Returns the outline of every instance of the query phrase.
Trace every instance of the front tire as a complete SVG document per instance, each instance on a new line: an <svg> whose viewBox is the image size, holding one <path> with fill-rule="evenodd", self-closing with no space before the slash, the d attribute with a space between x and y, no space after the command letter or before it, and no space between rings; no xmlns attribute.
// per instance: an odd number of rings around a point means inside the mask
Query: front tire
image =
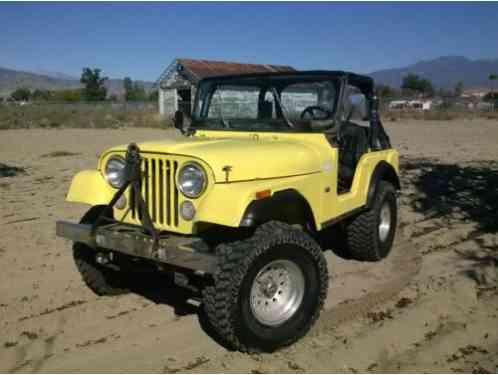
<svg viewBox="0 0 498 375"><path fill-rule="evenodd" d="M95 250L82 243L75 242L73 246L73 257L77 268L85 284L96 294L100 296L114 296L128 293L129 291L125 285L125 276L123 273L98 264L95 259ZM86 224L92 224L99 216L105 206L94 206L84 215L80 222Z"/></svg>
<svg viewBox="0 0 498 375"><path fill-rule="evenodd" d="M214 277L214 283L203 290L203 303L206 314L210 322L227 346L234 349L246 352L271 351L293 343L306 334L318 317L327 294L328 284L327 266L320 247L313 239L302 231L280 222L269 222L261 226L250 239L218 246L219 268Z"/></svg>

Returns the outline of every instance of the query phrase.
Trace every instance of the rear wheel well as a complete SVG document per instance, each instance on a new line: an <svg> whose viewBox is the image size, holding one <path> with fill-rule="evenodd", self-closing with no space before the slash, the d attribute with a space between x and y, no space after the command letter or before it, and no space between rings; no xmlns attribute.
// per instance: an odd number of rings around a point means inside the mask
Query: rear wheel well
<svg viewBox="0 0 498 375"><path fill-rule="evenodd" d="M303 230L316 231L316 225L311 208L307 200L297 191L293 189L285 190L274 193L271 197L252 201L247 208L240 223L240 227L255 227L270 221L277 221L284 222L291 225L295 224L303 226Z"/></svg>
<svg viewBox="0 0 498 375"><path fill-rule="evenodd" d="M380 161L377 165L374 170L371 177L367 199L367 208L370 208L373 203L376 192L380 181L384 181L388 182L393 185L397 192L401 189L399 177L393 166L388 163L384 161Z"/></svg>

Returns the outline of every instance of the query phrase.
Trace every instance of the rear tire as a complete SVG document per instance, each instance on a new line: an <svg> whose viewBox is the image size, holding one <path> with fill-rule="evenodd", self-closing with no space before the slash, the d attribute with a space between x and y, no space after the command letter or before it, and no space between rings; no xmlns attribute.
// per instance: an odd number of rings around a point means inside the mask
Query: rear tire
<svg viewBox="0 0 498 375"><path fill-rule="evenodd" d="M380 181L377 187L373 203L371 208L355 217L346 227L346 236L348 251L353 259L361 261L378 261L388 256L391 250L396 230L397 222L397 208L396 191L394 187L391 183L384 181Z"/></svg>
<svg viewBox="0 0 498 375"><path fill-rule="evenodd" d="M328 284L327 266L320 247L312 238L302 231L280 222L269 222L261 226L250 239L218 246L219 267L214 276L214 283L203 289L203 304L206 315L219 336L228 347L245 352L273 351L296 341L306 334L318 317L327 294Z"/></svg>
<svg viewBox="0 0 498 375"><path fill-rule="evenodd" d="M73 246L73 255L76 266L84 282L94 293L100 296L114 296L128 293L129 291L126 287L125 275L123 273L98 264L95 259L96 254L95 250L82 243L75 242ZM102 211L105 206L93 206L84 216L79 223L90 224L94 222Z"/></svg>

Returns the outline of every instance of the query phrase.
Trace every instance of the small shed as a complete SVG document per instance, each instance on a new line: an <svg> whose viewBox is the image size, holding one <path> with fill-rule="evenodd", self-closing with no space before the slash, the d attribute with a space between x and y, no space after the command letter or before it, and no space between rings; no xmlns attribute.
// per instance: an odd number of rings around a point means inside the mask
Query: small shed
<svg viewBox="0 0 498 375"><path fill-rule="evenodd" d="M223 75L268 72L291 72L296 70L292 66L261 64L250 64L219 61L187 59L180 58L174 60L164 71L156 82L158 88L159 114L167 116L172 116L178 109L191 115L193 102L195 97L196 88L200 80L204 78Z"/></svg>

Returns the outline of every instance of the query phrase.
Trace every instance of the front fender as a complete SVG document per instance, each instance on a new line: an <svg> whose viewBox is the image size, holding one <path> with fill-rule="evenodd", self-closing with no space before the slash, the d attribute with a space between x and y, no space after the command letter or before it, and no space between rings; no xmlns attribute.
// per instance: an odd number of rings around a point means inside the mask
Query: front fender
<svg viewBox="0 0 498 375"><path fill-rule="evenodd" d="M73 202L83 203L91 205L104 205L109 203L116 191L110 186L102 175L98 170L85 170L76 174L71 183L66 199L66 201Z"/></svg>
<svg viewBox="0 0 498 375"><path fill-rule="evenodd" d="M284 190L293 189L299 192L308 203L310 207L316 208L320 207L320 173L267 180L259 180L242 182L214 184L214 186L209 193L209 198L200 202L197 208L196 221L223 225L233 227L239 226L248 206L256 199L256 193L265 190L271 190L272 194ZM316 223L320 223L320 212L313 210L313 218Z"/></svg>

